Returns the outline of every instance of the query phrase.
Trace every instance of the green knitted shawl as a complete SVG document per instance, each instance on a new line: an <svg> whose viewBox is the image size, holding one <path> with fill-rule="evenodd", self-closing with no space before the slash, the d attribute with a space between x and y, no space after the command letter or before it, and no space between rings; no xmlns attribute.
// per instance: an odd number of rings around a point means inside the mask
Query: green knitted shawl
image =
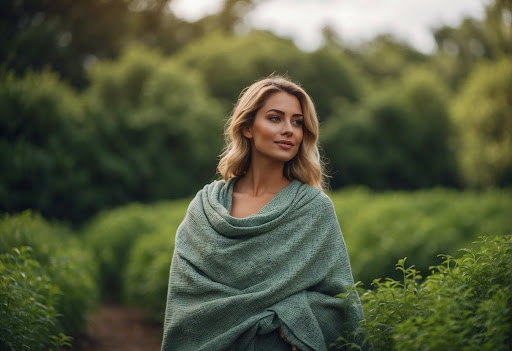
<svg viewBox="0 0 512 351"><path fill-rule="evenodd" d="M278 332L281 327L287 339L301 350L324 350L341 335L354 330L363 316L359 298L333 297L338 294L347 292L347 287L354 284L346 248L331 200L320 190L294 180L256 214L245 218L235 218L230 215L234 178L226 182L216 181L205 186L196 196L190 204L185 218L177 230L176 243L171 267L162 347L164 351L203 350L290 350L291 346L280 339Z"/></svg>

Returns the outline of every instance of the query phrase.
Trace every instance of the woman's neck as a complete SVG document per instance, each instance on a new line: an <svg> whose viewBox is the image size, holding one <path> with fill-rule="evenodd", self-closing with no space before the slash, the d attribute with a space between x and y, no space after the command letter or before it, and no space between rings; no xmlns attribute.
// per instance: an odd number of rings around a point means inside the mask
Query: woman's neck
<svg viewBox="0 0 512 351"><path fill-rule="evenodd" d="M284 167L284 163L277 165L276 164L264 166L251 164L246 174L237 182L236 191L238 192L242 192L255 197L268 193L272 193L276 194L284 188L290 183L290 180L285 177L283 173Z"/></svg>

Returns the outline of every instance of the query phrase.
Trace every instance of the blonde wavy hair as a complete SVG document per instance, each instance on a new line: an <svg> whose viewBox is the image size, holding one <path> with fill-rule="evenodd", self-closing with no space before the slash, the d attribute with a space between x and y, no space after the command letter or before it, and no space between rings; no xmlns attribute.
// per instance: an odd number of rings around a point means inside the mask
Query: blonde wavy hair
<svg viewBox="0 0 512 351"><path fill-rule="evenodd" d="M256 82L243 90L226 125L224 136L226 145L220 156L220 160L217 169L224 180L245 174L250 167L251 143L243 134L244 129L252 125L258 110L262 107L269 96L277 92L285 92L297 97L301 105L304 118L303 129L303 139L296 157L285 163L284 174L290 180L295 179L315 187L325 190L326 186L325 175L318 145L319 125L313 102L307 93L297 84L282 76L272 76Z"/></svg>

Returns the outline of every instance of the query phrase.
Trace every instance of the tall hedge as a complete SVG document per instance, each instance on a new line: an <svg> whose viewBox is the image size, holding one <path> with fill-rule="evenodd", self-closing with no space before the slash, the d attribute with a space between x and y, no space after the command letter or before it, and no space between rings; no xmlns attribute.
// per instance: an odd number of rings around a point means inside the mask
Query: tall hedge
<svg viewBox="0 0 512 351"><path fill-rule="evenodd" d="M77 201L89 184L89 177L81 161L80 155L86 147L82 126L82 111L80 99L67 85L59 81L57 75L47 72L37 74L29 73L20 79L11 74L0 77L0 152L0 170L0 211L13 213L32 208L49 217L72 219L80 217L80 211L84 211L84 200Z"/></svg>

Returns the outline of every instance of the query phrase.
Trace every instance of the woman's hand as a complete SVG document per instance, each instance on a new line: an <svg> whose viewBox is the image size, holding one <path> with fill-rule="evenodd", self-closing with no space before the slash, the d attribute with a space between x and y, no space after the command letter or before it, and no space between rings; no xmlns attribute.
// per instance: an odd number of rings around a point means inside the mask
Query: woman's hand
<svg viewBox="0 0 512 351"><path fill-rule="evenodd" d="M286 342L290 344L291 344L291 345L292 347L291 351L298 351L297 347L294 345L292 345L287 339L284 335L284 334L281 328L279 330L279 334L281 338L282 339Z"/></svg>

